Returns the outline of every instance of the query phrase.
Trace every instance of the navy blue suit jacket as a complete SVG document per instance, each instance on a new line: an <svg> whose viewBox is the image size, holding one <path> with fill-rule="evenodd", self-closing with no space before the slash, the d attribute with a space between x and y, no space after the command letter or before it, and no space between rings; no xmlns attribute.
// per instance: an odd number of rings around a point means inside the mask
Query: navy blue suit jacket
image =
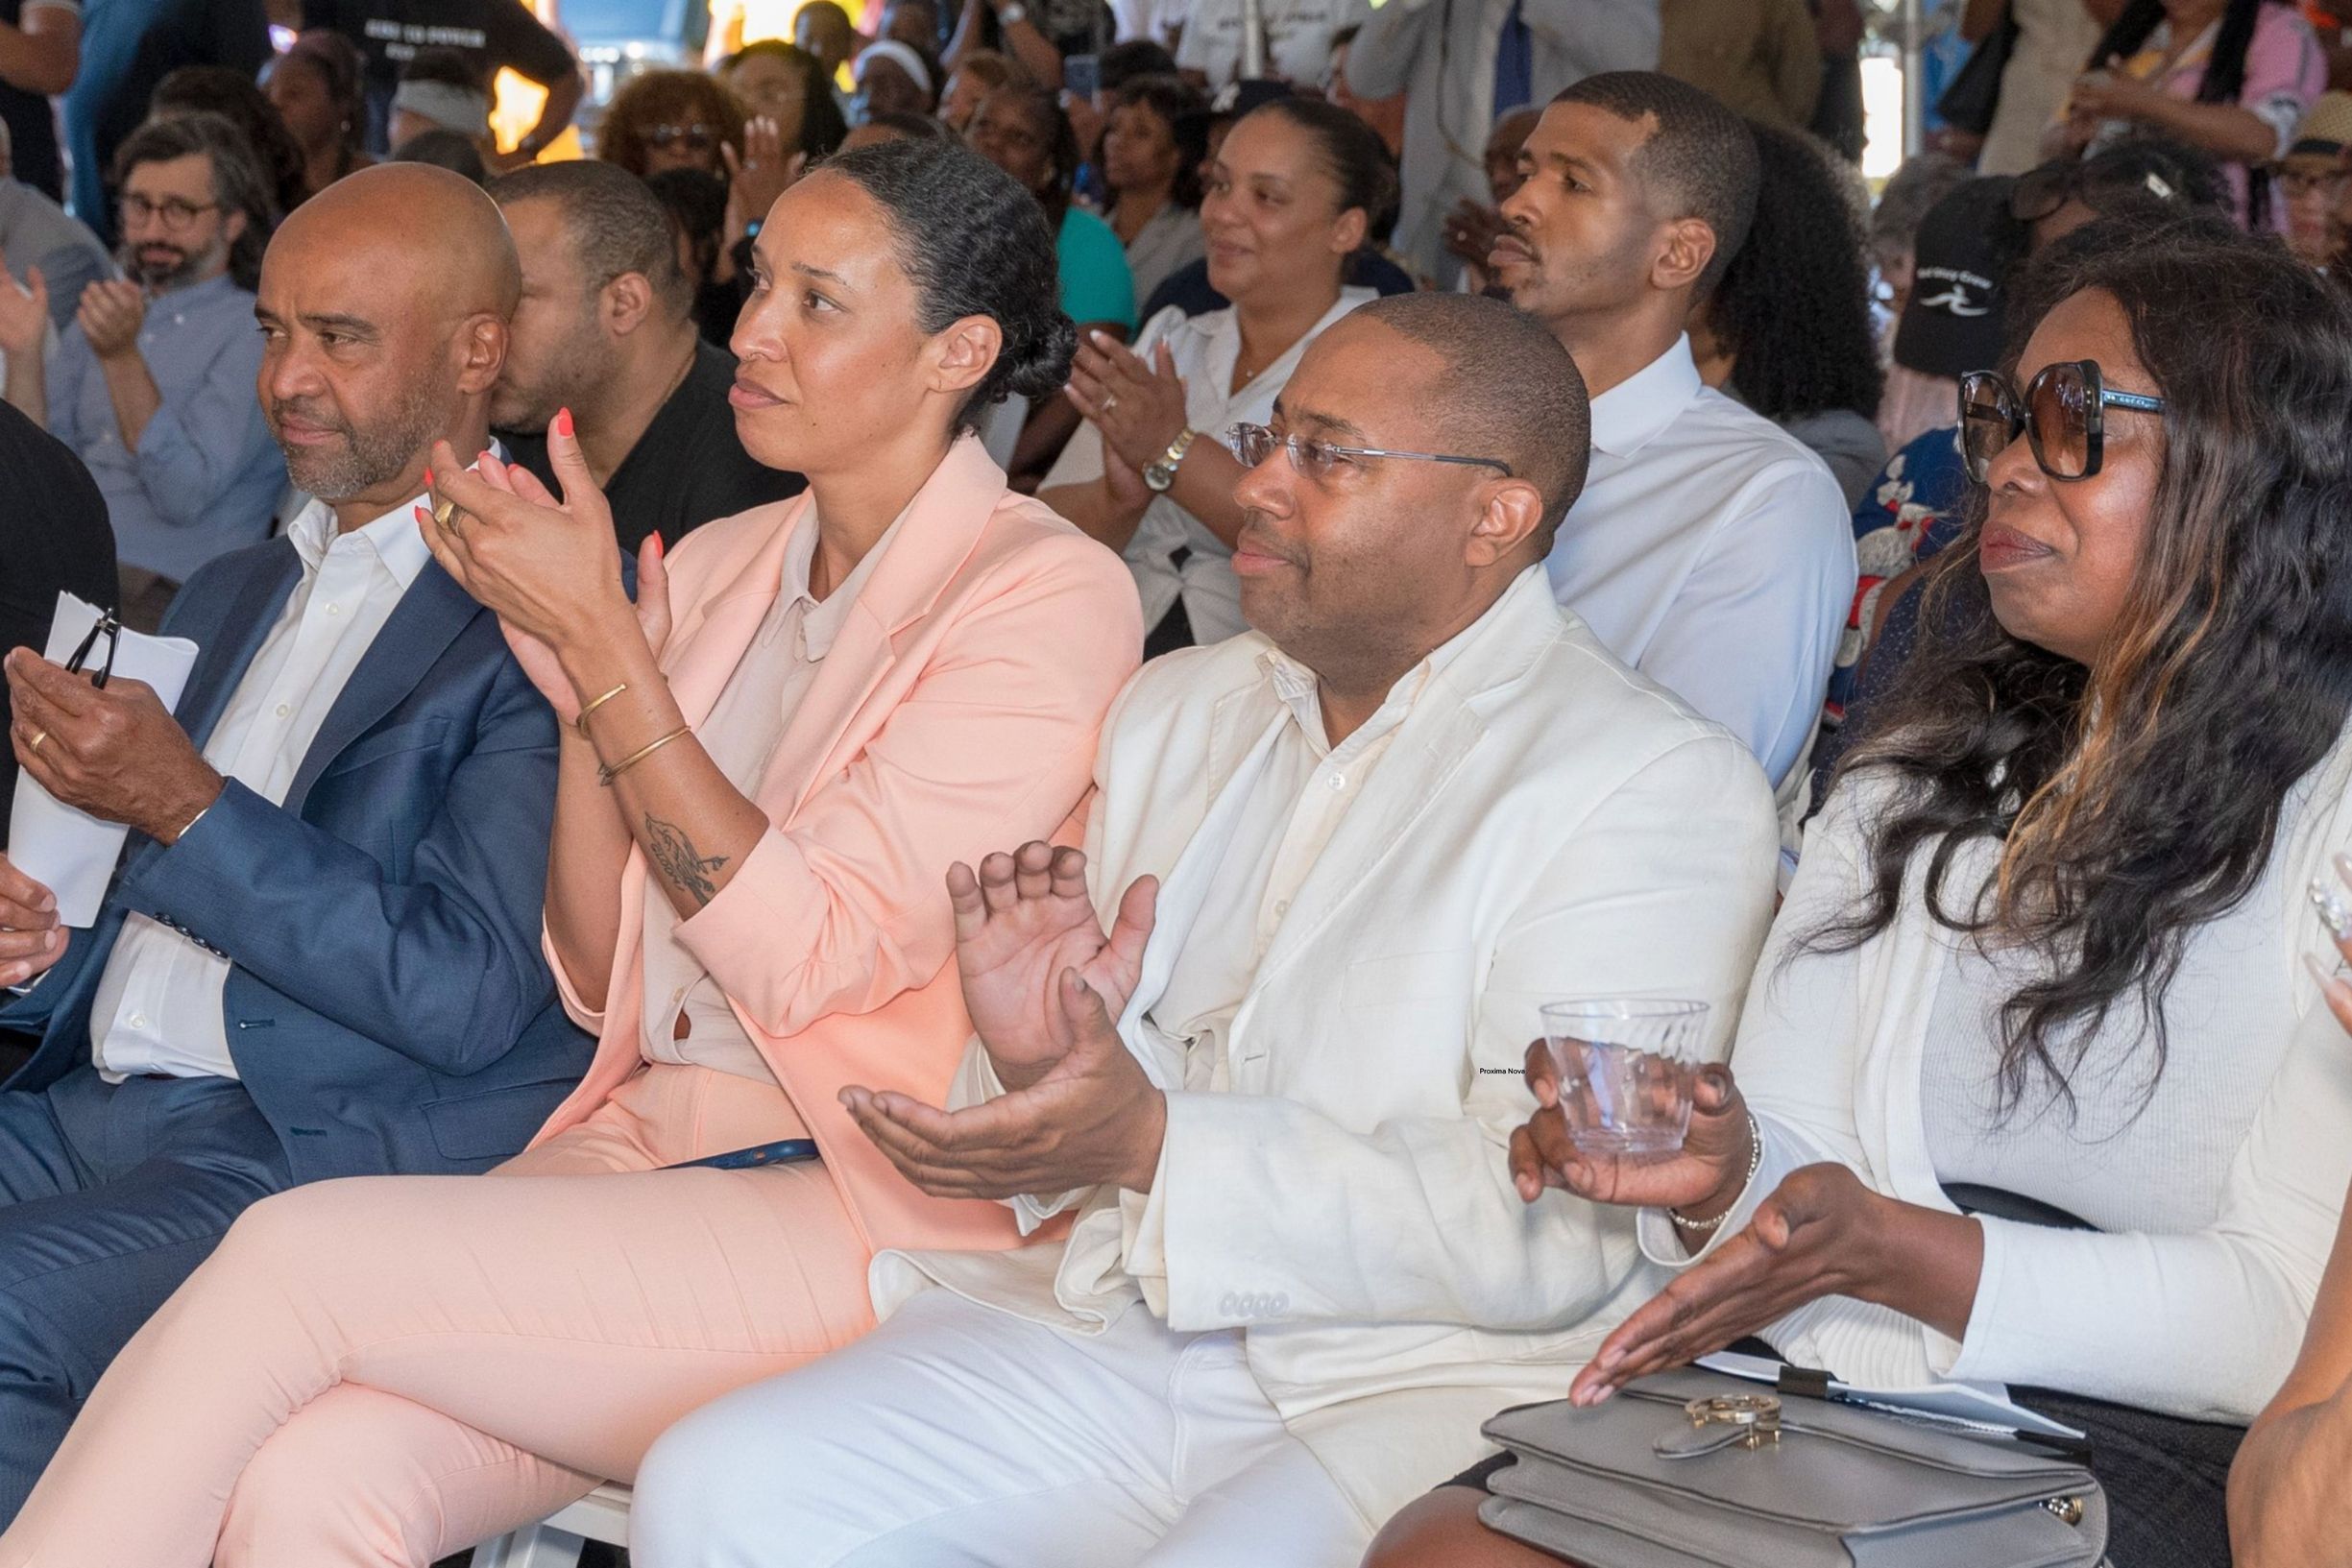
<svg viewBox="0 0 2352 1568"><path fill-rule="evenodd" d="M232 780L203 819L168 850L134 832L100 919L39 986L0 1011L0 1022L40 1032L43 1045L7 1088L39 1090L91 1062L90 1009L105 965L131 911L180 929L232 961L224 995L227 1038L242 1082L285 1145L296 1180L368 1173L475 1171L521 1149L586 1070L594 1043L562 1014L539 942L557 769L557 721L507 650L497 625L437 564L428 564L401 598L333 705L279 807ZM282 539L226 555L201 568L180 593L163 631L194 639L201 651L177 716L201 748L302 576L296 550Z"/></svg>

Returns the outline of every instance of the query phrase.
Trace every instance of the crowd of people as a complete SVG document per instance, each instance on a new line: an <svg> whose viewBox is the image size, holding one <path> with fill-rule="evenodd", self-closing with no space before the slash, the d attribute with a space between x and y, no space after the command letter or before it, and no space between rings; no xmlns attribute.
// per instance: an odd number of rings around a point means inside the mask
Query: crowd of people
<svg viewBox="0 0 2352 1568"><path fill-rule="evenodd" d="M2113 1568L2299 1568L2342 1555L2352 1374L2352 94L2334 22L2274 0L1967 0L1956 26L1981 55L1939 100L1933 141L1875 190L1862 179L1857 0L808 0L768 38L716 6L706 59L592 82L561 26L514 0L0 1L0 792L128 830L93 921L69 918L34 841L0 853L0 1026L21 1063L0 1090L0 1565L428 1568L622 1482L642 1568L1048 1563L1456 1568L1562 1560L1505 1507L1527 1484L1484 1428L1508 1407L1585 1412L1729 1346L1886 1394L1964 1383L2077 1435ZM1662 1151L1605 1152L1582 1134L1595 1093L1544 1042L1546 1002L1685 1006L1688 1130ZM194 645L176 703L111 666L147 634ZM42 657L63 594L109 615L72 660ZM502 70L545 89L531 125L492 129Z"/></svg>

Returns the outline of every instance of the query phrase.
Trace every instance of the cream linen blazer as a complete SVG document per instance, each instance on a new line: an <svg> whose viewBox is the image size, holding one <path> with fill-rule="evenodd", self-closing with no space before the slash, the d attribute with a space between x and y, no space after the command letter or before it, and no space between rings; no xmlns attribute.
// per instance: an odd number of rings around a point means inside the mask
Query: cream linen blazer
<svg viewBox="0 0 2352 1568"><path fill-rule="evenodd" d="M1230 1028L1217 1091L1178 1044L1138 1026L1223 849L1218 804L1248 786L1260 744L1290 718L1263 663L1271 643L1257 632L1152 662L1128 686L1105 727L1088 837L1092 892L1106 923L1123 888L1147 872L1162 878L1161 914L1123 1031L1170 1096L1159 1193L1163 1263L1167 1322L1179 1331L1241 1328L1253 1374L1373 1524L1484 1453L1479 1422L1508 1403L1560 1396L1591 1347L1663 1278L1640 1259L1631 1211L1600 1209L1556 1193L1523 1205L1507 1176L1507 1138L1535 1107L1520 1072L1541 1001L1576 996L1645 995L1708 1001L1719 1058L1773 906L1777 839L1771 792L1747 747L1613 659L1551 595L1540 567L1517 579L1424 690L1298 892ZM886 1312L926 1282L1083 1333L1135 1304L1118 1194L1100 1191L1014 1203L1026 1230L1065 1207L1082 1210L1069 1243L992 1256L886 1255L876 1264L877 1306ZM958 1084L966 1102L994 1089L976 1047Z"/></svg>

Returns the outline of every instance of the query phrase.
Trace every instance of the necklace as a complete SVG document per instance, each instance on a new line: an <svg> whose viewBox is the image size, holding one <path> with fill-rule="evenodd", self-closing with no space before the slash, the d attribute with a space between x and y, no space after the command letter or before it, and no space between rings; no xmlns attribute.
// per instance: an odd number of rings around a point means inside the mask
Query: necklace
<svg viewBox="0 0 2352 1568"><path fill-rule="evenodd" d="M1283 357L1306 333L1301 331L1273 352L1260 357L1249 355L1246 344L1238 347L1232 385L1236 392L1253 381Z"/></svg>

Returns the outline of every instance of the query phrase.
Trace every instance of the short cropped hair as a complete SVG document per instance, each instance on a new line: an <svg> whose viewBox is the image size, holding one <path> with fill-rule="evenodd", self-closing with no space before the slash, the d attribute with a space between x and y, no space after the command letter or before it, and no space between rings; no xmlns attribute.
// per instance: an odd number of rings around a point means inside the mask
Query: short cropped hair
<svg viewBox="0 0 2352 1568"><path fill-rule="evenodd" d="M1543 496L1544 516L1535 543L1547 555L1559 527L1585 486L1589 449L1589 400L1582 375L1566 350L1537 319L1501 300L1472 295L1422 291L1379 299L1351 314L1378 324L1436 352L1444 367L1421 405L1436 413L1447 452L1507 462L1514 475L1534 484Z"/></svg>
<svg viewBox="0 0 2352 1568"><path fill-rule="evenodd" d="M1659 207L1674 220L1694 217L1708 224L1715 236L1717 249L1695 287L1699 298L1709 293L1744 242L1754 220L1760 179L1759 158L1752 133L1736 114L1701 89L1655 71L1617 71L1588 77L1556 95L1553 104L1588 104L1628 122L1654 121L1651 133L1633 159L1633 170Z"/></svg>
<svg viewBox="0 0 2352 1568"><path fill-rule="evenodd" d="M667 314L682 319L692 306L691 288L678 265L668 213L642 180L615 163L585 159L528 166L491 181L489 192L502 208L523 201L544 200L555 203L593 293L627 272L645 277Z"/></svg>

